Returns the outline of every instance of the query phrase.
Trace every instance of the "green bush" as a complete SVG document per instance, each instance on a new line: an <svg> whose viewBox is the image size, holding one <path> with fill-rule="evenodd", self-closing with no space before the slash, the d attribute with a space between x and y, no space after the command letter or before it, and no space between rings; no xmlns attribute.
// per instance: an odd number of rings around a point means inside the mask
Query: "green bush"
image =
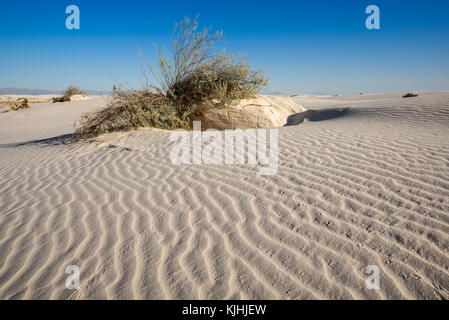
<svg viewBox="0 0 449 320"><path fill-rule="evenodd" d="M21 109L23 109L30 108L29 101L27 98L20 98L10 107L11 111L17 111Z"/></svg>
<svg viewBox="0 0 449 320"><path fill-rule="evenodd" d="M82 95L87 96L90 94L86 91L83 91L77 87L73 86L69 86L67 90L65 91L61 97L53 97L53 102L65 102L70 101L70 98L74 95Z"/></svg>
<svg viewBox="0 0 449 320"><path fill-rule="evenodd" d="M145 89L137 91L130 90L126 91L114 89L112 98L105 109L84 115L80 122L80 127L76 132L79 137L91 137L102 133L120 130L128 130L148 126L166 129L175 129L180 128L191 129L192 125L191 115L200 107L211 108L220 108L233 101L252 97L268 84L268 80L262 71L252 71L250 66L244 59L229 55L216 49L216 43L221 40L223 35L222 31L210 35L208 27L199 32L197 19L186 18L176 26L171 41L173 50L171 54L164 48L162 53L157 51L158 61L157 68L147 63L150 73L159 85L149 85L147 73L143 72L147 80L147 85ZM139 54L145 59L141 52Z"/></svg>
<svg viewBox="0 0 449 320"><path fill-rule="evenodd" d="M195 107L201 104L216 107L222 106L231 101L252 97L269 82L261 71L252 72L250 65L242 58L238 59L234 56L227 55L224 51L218 52L215 47L216 43L222 39L223 31L210 35L208 27L199 32L197 19L192 21L186 17L181 23L177 24L172 38L173 56L169 56L166 49L163 54L158 51L158 69L151 68L153 74L158 81L161 88L169 99L176 105L182 119L187 117Z"/></svg>

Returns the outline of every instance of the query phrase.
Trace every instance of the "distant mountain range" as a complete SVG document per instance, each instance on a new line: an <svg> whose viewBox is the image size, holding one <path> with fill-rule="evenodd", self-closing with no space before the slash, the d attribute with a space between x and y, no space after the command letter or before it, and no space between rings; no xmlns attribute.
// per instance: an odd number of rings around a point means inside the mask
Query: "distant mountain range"
<svg viewBox="0 0 449 320"><path fill-rule="evenodd" d="M53 90L37 89L33 89L11 88L0 88L0 95L39 95L56 94L60 94L65 90ZM109 91L85 90L88 91L90 95L108 95L113 94L111 93L113 92Z"/></svg>

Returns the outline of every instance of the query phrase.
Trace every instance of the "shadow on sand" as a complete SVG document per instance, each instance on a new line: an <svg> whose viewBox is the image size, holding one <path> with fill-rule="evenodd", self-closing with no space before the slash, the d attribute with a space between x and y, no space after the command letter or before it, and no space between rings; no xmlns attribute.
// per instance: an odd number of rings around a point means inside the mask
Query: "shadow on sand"
<svg viewBox="0 0 449 320"><path fill-rule="evenodd" d="M71 144L75 141L73 135L74 134L65 134L67 135L62 135L54 137L43 139L32 140L23 142L14 143L0 144L0 148L17 147L30 145L51 146L65 144Z"/></svg>
<svg viewBox="0 0 449 320"><path fill-rule="evenodd" d="M329 108L331 109L315 110L310 110L292 115L287 118L287 122L285 126L297 125L301 123L306 119L313 122L317 121L321 121L328 120L341 117L347 115L350 109L348 108Z"/></svg>

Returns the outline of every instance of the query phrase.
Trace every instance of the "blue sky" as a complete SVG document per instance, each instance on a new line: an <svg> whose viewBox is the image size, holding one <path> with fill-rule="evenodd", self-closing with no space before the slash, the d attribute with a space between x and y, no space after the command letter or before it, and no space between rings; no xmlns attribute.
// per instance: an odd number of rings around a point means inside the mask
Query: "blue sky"
<svg viewBox="0 0 449 320"><path fill-rule="evenodd" d="M200 15L200 25L225 30L224 45L228 52L246 55L255 68L263 68L271 79L269 90L281 93L341 93L449 90L449 0L407 1L398 0L292 1L236 1L232 0L220 1L102 0L16 0L1 2L0 37L0 87L9 87L49 89L62 89L72 84L88 89L110 90L115 82L126 83L137 89L145 82L139 70L143 63L135 47L140 44L148 61L154 61L154 44L167 45L174 23L186 16ZM380 30L367 30L365 26L365 8L372 3L380 8ZM80 8L80 30L67 30L65 8L72 3Z"/></svg>

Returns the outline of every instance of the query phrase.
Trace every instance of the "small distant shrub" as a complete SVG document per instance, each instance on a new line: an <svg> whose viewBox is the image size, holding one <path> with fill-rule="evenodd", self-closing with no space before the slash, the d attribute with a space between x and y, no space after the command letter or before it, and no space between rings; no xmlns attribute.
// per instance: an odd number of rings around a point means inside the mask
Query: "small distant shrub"
<svg viewBox="0 0 449 320"><path fill-rule="evenodd" d="M90 94L86 91L83 91L77 87L73 86L69 86L67 90L64 92L62 96L58 97L53 97L53 102L65 102L70 101L70 98L75 95L82 95L87 96Z"/></svg>
<svg viewBox="0 0 449 320"><path fill-rule="evenodd" d="M268 80L262 71L252 71L250 65L242 58L238 59L234 56L226 55L224 51L218 52L215 48L215 44L224 36L222 31L210 34L208 28L198 31L197 19L192 20L185 18L182 22L176 25L172 38L173 51L171 56L164 47L163 53L157 50L158 60L157 68L148 65L151 73L160 86L147 85L145 89L138 91L122 91L114 89L112 97L106 108L83 116L80 122L80 127L77 131L78 137L90 137L103 133L121 130L127 130L150 126L165 129L175 129L180 128L191 129L192 125L191 115L200 107L210 109L223 107L233 101L252 97L268 84ZM145 78L149 79L144 71Z"/></svg>
<svg viewBox="0 0 449 320"><path fill-rule="evenodd" d="M405 94L404 93L403 98L416 97L419 95L416 93L412 93L410 92Z"/></svg>
<svg viewBox="0 0 449 320"><path fill-rule="evenodd" d="M29 101L27 98L20 98L10 107L11 111L17 111L21 109L23 109L30 108Z"/></svg>

